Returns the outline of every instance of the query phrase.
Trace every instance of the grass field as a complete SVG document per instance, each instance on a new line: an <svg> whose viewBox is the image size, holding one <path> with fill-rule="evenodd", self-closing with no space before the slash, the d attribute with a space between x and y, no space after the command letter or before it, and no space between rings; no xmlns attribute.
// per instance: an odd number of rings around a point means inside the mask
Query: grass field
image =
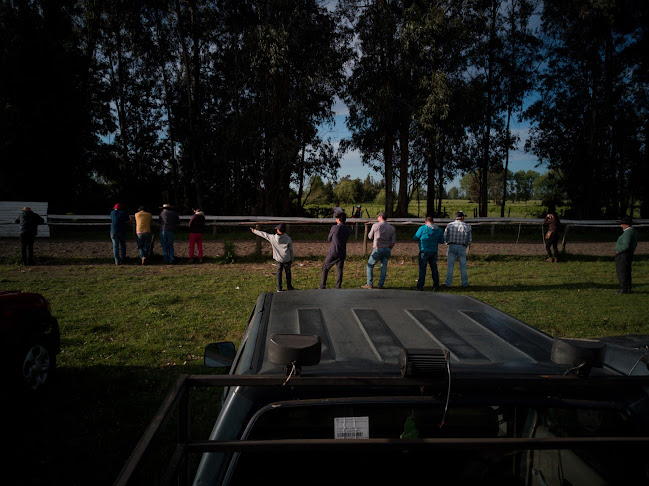
<svg viewBox="0 0 649 486"><path fill-rule="evenodd" d="M505 217L520 218L537 218L541 217L546 209L540 200L529 200L531 201L513 203L513 202L506 203L505 212ZM446 217L452 217L456 211L461 210L469 217L473 217L474 213L478 208L479 204L460 199L442 199L442 212L446 214ZM412 200L409 204L408 209L408 213L413 217L426 217L427 200ZM372 202L361 203L363 210L363 217L367 217L374 218L378 212L385 210L385 204L380 204ZM488 206L488 217L500 217L500 207L491 202ZM355 204L348 204L342 203L341 206L350 218L355 208ZM307 209L314 206L312 205L307 205ZM326 206L318 205L321 208Z"/></svg>
<svg viewBox="0 0 649 486"><path fill-rule="evenodd" d="M16 470L25 471L28 477L19 484L110 485L179 373L203 374L202 351L206 343L224 340L239 341L254 301L261 292L274 290L274 265L269 261L229 265L123 266L88 264L59 265L51 261L46 265L26 268L7 264L0 265L0 288L40 292L50 300L63 332L58 378L42 403L25 402L16 397L13 412L4 429L16 432L14 455L9 457ZM470 257L469 272L470 290L451 289L446 292L461 292L484 301L554 336L591 337L625 334L649 334L649 257L640 254L634 262L634 294L617 296L613 257L569 256L561 264L547 264L537 257L491 255ZM418 276L415 260L393 261L389 264L387 287L410 289ZM293 272L296 288L317 288L322 261L318 259L297 260ZM193 405L200 433L213 421L216 408L214 396L198 394L203 400ZM344 287L353 288L364 284L366 259L356 256L346 262ZM439 271L444 274L445 262L442 258Z"/></svg>

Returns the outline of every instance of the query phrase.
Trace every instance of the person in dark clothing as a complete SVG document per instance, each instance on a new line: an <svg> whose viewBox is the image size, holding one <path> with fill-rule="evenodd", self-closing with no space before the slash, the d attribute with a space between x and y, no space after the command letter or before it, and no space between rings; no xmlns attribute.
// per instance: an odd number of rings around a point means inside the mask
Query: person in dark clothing
<svg viewBox="0 0 649 486"><path fill-rule="evenodd" d="M344 263L346 256L346 246L350 232L349 226L345 225L346 219L346 215L343 211L336 216L337 225L332 226L327 240L331 242L328 253L322 268L322 273L320 289L325 289L329 271L335 265L337 265L337 276L335 288L340 289L342 284Z"/></svg>
<svg viewBox="0 0 649 486"><path fill-rule="evenodd" d="M110 214L111 222L110 236L113 244L113 252L115 265L120 265L126 260L126 225L132 222L132 220L128 213L124 210L122 205L118 203L115 205Z"/></svg>
<svg viewBox="0 0 649 486"><path fill-rule="evenodd" d="M632 287L631 268L635 250L637 246L637 242L638 238L636 230L632 226L632 220L629 216L621 219L621 225L623 232L618 239L616 243L615 250L616 255L615 260L616 274L621 288L615 293L622 294L627 294L632 292L631 287Z"/></svg>
<svg viewBox="0 0 649 486"><path fill-rule="evenodd" d="M174 264L175 260L174 251L174 244L176 227L180 220L180 218L177 212L173 210L173 206L169 204L163 204L162 211L159 217L160 231L160 238L163 254L163 259L166 264Z"/></svg>
<svg viewBox="0 0 649 486"><path fill-rule="evenodd" d="M558 249L559 233L558 229L560 222L558 216L553 213L548 213L542 224L547 224L549 228L545 235L545 245L548 256L546 260L548 262L558 262ZM553 256L551 249L555 250Z"/></svg>
<svg viewBox="0 0 649 486"><path fill-rule="evenodd" d="M205 222L205 217L203 211L196 209L189 222L189 258L192 263L194 260L194 246L196 245L198 252L198 259L199 263L203 263L203 247L202 245Z"/></svg>
<svg viewBox="0 0 649 486"><path fill-rule="evenodd" d="M18 218L14 222L20 224L19 235L21 246L21 263L24 265L31 265L34 263L33 258L33 247L36 235L37 235L37 226L43 224L44 224L44 219L36 213L32 211L30 207L23 207L22 212Z"/></svg>

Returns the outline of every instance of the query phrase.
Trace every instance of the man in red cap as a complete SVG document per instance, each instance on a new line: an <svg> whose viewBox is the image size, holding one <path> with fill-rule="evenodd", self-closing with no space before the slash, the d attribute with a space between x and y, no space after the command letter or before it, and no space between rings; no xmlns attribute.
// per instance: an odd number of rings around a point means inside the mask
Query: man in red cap
<svg viewBox="0 0 649 486"><path fill-rule="evenodd" d="M123 208L122 204L116 203L111 212L111 225L110 234L113 245L113 252L115 263L115 265L120 265L126 260L126 225L132 221L129 215Z"/></svg>

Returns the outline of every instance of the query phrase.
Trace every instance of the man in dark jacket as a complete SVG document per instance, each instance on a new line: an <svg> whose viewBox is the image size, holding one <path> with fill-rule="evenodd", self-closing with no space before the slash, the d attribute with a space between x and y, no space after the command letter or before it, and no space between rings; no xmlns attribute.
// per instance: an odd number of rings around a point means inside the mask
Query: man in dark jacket
<svg viewBox="0 0 649 486"><path fill-rule="evenodd" d="M636 230L632 226L632 218L628 217L624 217L621 221L621 226L623 231L616 243L615 250L616 255L615 260L616 274L621 288L615 293L622 294L627 294L632 292L631 287L632 287L631 268L635 250L637 246L637 242L638 238Z"/></svg>
<svg viewBox="0 0 649 486"><path fill-rule="evenodd" d="M32 211L30 207L23 207L22 212L18 218L14 222L20 224L19 235L21 246L21 263L24 265L33 265L33 247L36 235L37 235L37 226L44 223L44 219L36 213Z"/></svg>
<svg viewBox="0 0 649 486"><path fill-rule="evenodd" d="M345 212L337 214L336 218L337 224L331 228L328 239L331 243L328 253L322 268L322 273L320 289L325 289L329 270L335 265L337 265L337 276L335 288L340 289L342 284L344 261L346 257L346 246L350 232L350 228L345 225L346 217Z"/></svg>
<svg viewBox="0 0 649 486"><path fill-rule="evenodd" d="M117 203L111 211L110 215L111 219L111 225L110 234L113 245L113 252L115 265L121 265L126 259L126 227L132 220L128 213L121 204Z"/></svg>
<svg viewBox="0 0 649 486"><path fill-rule="evenodd" d="M169 204L164 204L159 218L160 230L160 238L163 254L163 261L168 264L173 264L175 260L174 255L174 243L176 227L179 222L179 216L177 212L173 210L173 206Z"/></svg>

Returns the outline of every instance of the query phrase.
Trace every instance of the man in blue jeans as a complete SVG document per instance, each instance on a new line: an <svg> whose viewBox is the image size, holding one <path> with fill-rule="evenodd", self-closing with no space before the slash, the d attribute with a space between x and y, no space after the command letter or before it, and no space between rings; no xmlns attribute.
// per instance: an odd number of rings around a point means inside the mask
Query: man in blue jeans
<svg viewBox="0 0 649 486"><path fill-rule="evenodd" d="M110 214L111 220L110 236L113 244L113 252L115 265L121 265L126 260L126 225L132 222L130 215L124 209L122 205L118 203L115 205Z"/></svg>
<svg viewBox="0 0 649 486"><path fill-rule="evenodd" d="M159 217L160 231L160 238L163 254L163 259L166 264L175 264L174 246L175 232L180 219L178 213L173 210L173 206L169 204L163 204L162 211Z"/></svg>
<svg viewBox="0 0 649 486"><path fill-rule="evenodd" d="M424 286L427 267L430 266L432 272L433 286L433 291L439 290L439 275L437 266L438 252L438 244L445 242L444 233L441 228L434 224L434 220L432 216L427 216L425 220L425 224L420 227L412 238L419 241L419 255L418 259L419 267L419 276L416 289L422 291Z"/></svg>
<svg viewBox="0 0 649 486"><path fill-rule="evenodd" d="M447 256L447 273L445 287L451 287L455 260L459 260L462 287L468 287L468 279L466 261L466 255L467 249L472 241L471 227L464 222L465 215L461 210L455 213L455 220L447 225L444 234L445 240L448 247Z"/></svg>
<svg viewBox="0 0 649 486"><path fill-rule="evenodd" d="M391 255L391 250L396 242L396 231L394 227L386 222L386 212L380 212L377 216L377 222L372 227L368 235L368 239L373 239L373 251L368 260L367 265L367 284L360 287L366 289L373 289L373 270L376 263L381 262L381 268L378 288L383 289L387 273L387 265Z"/></svg>

